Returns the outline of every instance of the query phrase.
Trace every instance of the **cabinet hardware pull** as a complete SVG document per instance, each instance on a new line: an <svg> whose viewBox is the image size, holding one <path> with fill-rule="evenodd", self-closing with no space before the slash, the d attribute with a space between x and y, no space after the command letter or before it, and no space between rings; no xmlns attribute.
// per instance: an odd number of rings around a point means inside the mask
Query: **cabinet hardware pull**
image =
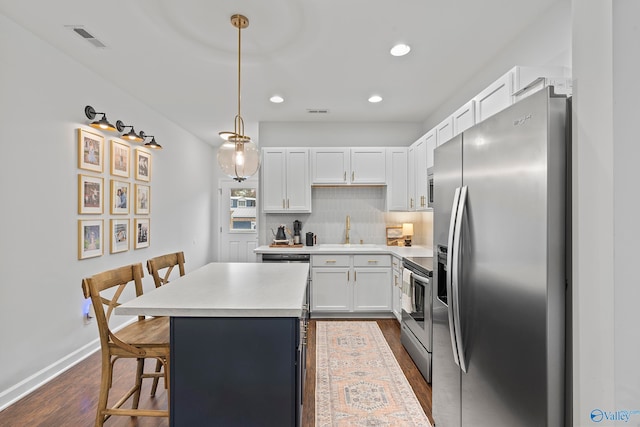
<svg viewBox="0 0 640 427"><path fill-rule="evenodd" d="M354 271L354 282L357 282L357 271Z"/></svg>
<svg viewBox="0 0 640 427"><path fill-rule="evenodd" d="M282 199L282 208L285 209L286 207L285 203L285 199Z"/></svg>
<svg viewBox="0 0 640 427"><path fill-rule="evenodd" d="M352 175L351 180L353 183L355 180L355 173L356 172L352 171Z"/></svg>
<svg viewBox="0 0 640 427"><path fill-rule="evenodd" d="M290 202L288 198L287 200L287 209L291 208L290 207Z"/></svg>
<svg viewBox="0 0 640 427"><path fill-rule="evenodd" d="M326 260L325 263L336 263L336 260Z"/></svg>
<svg viewBox="0 0 640 427"><path fill-rule="evenodd" d="M412 198L410 198L410 208L413 208L414 206L414 199Z"/></svg>
<svg viewBox="0 0 640 427"><path fill-rule="evenodd" d="M343 180L345 183L346 181L346 171L344 171Z"/></svg>
<svg viewBox="0 0 640 427"><path fill-rule="evenodd" d="M379 261L375 260L368 260L368 263L376 263Z"/></svg>
<svg viewBox="0 0 640 427"><path fill-rule="evenodd" d="M350 271L347 271L347 282L351 281L350 280Z"/></svg>

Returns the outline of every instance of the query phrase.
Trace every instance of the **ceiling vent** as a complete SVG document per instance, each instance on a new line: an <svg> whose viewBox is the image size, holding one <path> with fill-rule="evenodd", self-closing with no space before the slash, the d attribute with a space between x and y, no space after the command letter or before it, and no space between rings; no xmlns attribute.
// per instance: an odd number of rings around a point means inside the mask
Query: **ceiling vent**
<svg viewBox="0 0 640 427"><path fill-rule="evenodd" d="M106 48L105 44L95 37L81 26L77 26L66 26L72 29L75 33L90 43L95 47L100 48Z"/></svg>
<svg viewBox="0 0 640 427"><path fill-rule="evenodd" d="M328 114L330 110L326 109L307 109L307 113L312 114Z"/></svg>

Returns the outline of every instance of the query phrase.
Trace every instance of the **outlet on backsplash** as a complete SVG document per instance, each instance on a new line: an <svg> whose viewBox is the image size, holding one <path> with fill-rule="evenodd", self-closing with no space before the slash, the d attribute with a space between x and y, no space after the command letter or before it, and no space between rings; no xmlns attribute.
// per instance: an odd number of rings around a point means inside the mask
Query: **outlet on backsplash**
<svg viewBox="0 0 640 427"><path fill-rule="evenodd" d="M300 220L303 234L310 231L317 235L317 243L344 243L346 232L346 217L350 216L350 227L349 234L351 243L386 244L386 227L409 222L414 224L413 244L432 247L432 220L433 216L431 212L385 212L386 187L313 187L312 192L312 213L306 214L261 214L260 239L260 244L267 244L272 240L271 229L275 229L282 224L286 224L289 228L293 229L293 221Z"/></svg>

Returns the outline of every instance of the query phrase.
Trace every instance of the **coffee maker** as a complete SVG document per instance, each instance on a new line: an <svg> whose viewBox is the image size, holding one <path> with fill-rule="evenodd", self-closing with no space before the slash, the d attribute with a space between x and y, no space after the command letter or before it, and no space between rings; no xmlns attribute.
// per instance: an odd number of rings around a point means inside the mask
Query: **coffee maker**
<svg viewBox="0 0 640 427"><path fill-rule="evenodd" d="M294 232L293 234L294 244L300 244L301 242L300 232L301 230L301 223L298 219L293 222L293 228Z"/></svg>

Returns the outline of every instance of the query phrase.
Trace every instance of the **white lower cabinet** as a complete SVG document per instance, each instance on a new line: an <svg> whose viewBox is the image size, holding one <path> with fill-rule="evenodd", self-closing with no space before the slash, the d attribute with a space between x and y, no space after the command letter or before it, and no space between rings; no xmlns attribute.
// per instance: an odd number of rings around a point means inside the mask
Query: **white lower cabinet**
<svg viewBox="0 0 640 427"><path fill-rule="evenodd" d="M312 269L311 311L317 313L344 312L391 312L391 255L366 255L311 255Z"/></svg>
<svg viewBox="0 0 640 427"><path fill-rule="evenodd" d="M394 314L398 321L401 321L402 309L402 270L403 272L402 262L401 258L394 256L392 258L392 310Z"/></svg>

